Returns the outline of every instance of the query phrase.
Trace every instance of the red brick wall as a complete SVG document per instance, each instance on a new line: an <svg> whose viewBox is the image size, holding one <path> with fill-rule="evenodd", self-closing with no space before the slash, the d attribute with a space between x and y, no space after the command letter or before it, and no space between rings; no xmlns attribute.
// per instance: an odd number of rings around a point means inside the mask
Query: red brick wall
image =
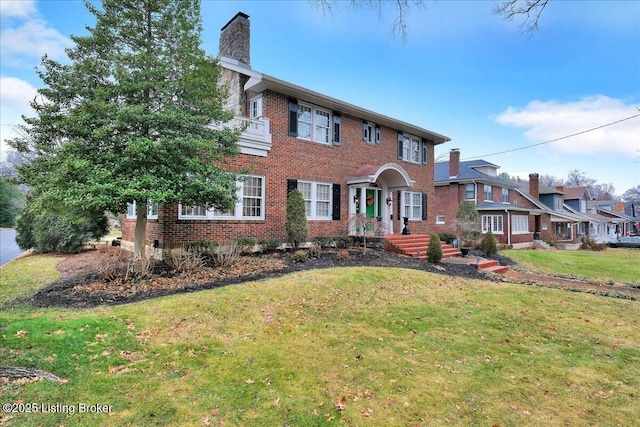
<svg viewBox="0 0 640 427"><path fill-rule="evenodd" d="M159 220L149 220L147 227L147 245L157 239L163 247L191 241L212 239L218 241L240 237L253 237L257 241L264 238L276 238L286 241L287 237L285 228L287 185L287 179L300 179L341 184L341 220L311 220L307 222L309 238L320 235L342 235L348 233L349 193L345 178L352 177L360 166L367 164L379 166L390 162L399 164L416 183L410 191L426 193L428 198L427 220L410 222L411 233L428 233L434 231L435 215L434 171L433 166L434 146L430 143L427 148L428 165L414 164L397 159L397 130L385 127L381 128L381 144L370 144L362 140L362 118L342 114L342 137L340 147L307 141L288 136L288 98L284 95L268 91L263 94L263 116L270 119L273 147L266 157L242 155L227 160L224 169L232 171L239 171L244 168L249 168L251 174L266 176L265 220L178 220L178 205L160 206ZM134 220L123 220L123 241L133 241ZM399 231L399 220L394 219L394 229Z"/></svg>

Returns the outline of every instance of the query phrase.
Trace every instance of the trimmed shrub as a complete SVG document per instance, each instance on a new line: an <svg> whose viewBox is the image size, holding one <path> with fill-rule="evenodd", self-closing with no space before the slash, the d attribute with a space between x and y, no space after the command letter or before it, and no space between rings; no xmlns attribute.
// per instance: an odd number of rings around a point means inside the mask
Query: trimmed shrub
<svg viewBox="0 0 640 427"><path fill-rule="evenodd" d="M432 263L439 263L443 256L442 248L438 234L432 233L430 236L430 240L427 251L427 260Z"/></svg>
<svg viewBox="0 0 640 427"><path fill-rule="evenodd" d="M301 242L305 240L307 236L306 209L305 202L302 193L298 190L293 190L288 196L286 208L286 229L289 241L294 248L297 248Z"/></svg>
<svg viewBox="0 0 640 427"><path fill-rule="evenodd" d="M254 248L255 244L255 239L251 237L240 237L238 238L237 239L237 243L240 248L241 252L248 252L252 250Z"/></svg>
<svg viewBox="0 0 640 427"><path fill-rule="evenodd" d="M343 236L336 236L334 240L337 248L345 248L349 247L353 245L353 239L351 236L345 235L341 235Z"/></svg>
<svg viewBox="0 0 640 427"><path fill-rule="evenodd" d="M497 242L493 234L490 230L489 232L485 234L481 242L480 246L480 250L486 255L490 257L494 255L498 252Z"/></svg>
<svg viewBox="0 0 640 427"><path fill-rule="evenodd" d="M263 239L259 241L259 245L261 246L261 250L264 252L271 252L275 251L279 248L281 243L280 240L273 238L266 238L268 239Z"/></svg>
<svg viewBox="0 0 640 427"><path fill-rule="evenodd" d="M330 237L326 236L317 236L312 239L312 242L317 245L323 248L329 247L334 241L334 239Z"/></svg>

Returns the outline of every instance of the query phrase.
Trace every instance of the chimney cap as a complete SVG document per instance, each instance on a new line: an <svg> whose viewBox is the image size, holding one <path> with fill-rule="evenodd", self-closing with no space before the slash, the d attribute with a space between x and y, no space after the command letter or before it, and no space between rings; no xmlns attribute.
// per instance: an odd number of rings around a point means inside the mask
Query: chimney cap
<svg viewBox="0 0 640 427"><path fill-rule="evenodd" d="M248 17L250 16L240 11L223 26L220 31L222 31L228 27L231 23L239 17L241 17L246 19L250 18Z"/></svg>

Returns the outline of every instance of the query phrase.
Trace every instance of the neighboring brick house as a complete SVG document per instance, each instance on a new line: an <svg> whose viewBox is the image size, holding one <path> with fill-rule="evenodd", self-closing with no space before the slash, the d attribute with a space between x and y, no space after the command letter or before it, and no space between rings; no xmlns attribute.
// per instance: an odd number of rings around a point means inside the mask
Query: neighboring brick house
<svg viewBox="0 0 640 427"><path fill-rule="evenodd" d="M171 205L150 205L147 224L146 244L155 248L166 249L194 241L207 240L223 241L240 237L251 237L258 241L264 238L275 238L284 242L288 239L285 227L287 194L294 189L301 190L306 201L308 237L352 234L357 232L351 220L358 212L377 219L385 233L398 233L403 229L402 217L408 217L412 233L426 234L434 231L435 221L434 198L434 146L450 140L444 136L411 124L373 112L256 71L250 68L249 23L247 14L239 13L221 29L219 58L224 80L229 86L230 94L227 107L235 112L235 122L248 125L238 144L240 155L224 160L225 169L236 172L248 170L244 180L238 182L237 205L230 211L208 210L201 206ZM134 238L134 220L130 214L123 219L123 246L130 245Z"/></svg>
<svg viewBox="0 0 640 427"><path fill-rule="evenodd" d="M437 232L455 232L454 222L459 204L465 200L474 202L480 216L479 225L483 234L491 230L499 243L520 247L532 245L537 224L541 223L537 219L543 212L543 208L534 205L518 192L519 183L498 176L498 166L484 160L460 161L460 151L454 148L450 153L450 161L437 163L435 167L436 202L435 211Z"/></svg>
<svg viewBox="0 0 640 427"><path fill-rule="evenodd" d="M480 216L479 225L483 234L491 230L499 243L509 245L516 248L529 246L536 240L552 243L567 248L577 248L586 237L609 233L618 219L607 218L602 211L595 212L589 209L590 198L586 187L567 188L563 187L551 188L540 184L538 174L529 174L529 181L518 182L500 177L498 173L499 166L483 160L477 160L460 162L460 150L452 149L449 161L435 164L436 203L435 210L437 232L455 232L454 220L460 203L467 200L475 203ZM611 216L617 215L610 211Z"/></svg>

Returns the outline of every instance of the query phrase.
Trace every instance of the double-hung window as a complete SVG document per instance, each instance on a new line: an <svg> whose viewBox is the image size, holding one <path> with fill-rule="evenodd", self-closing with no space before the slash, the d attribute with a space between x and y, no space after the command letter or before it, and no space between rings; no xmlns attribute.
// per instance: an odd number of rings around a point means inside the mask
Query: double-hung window
<svg viewBox="0 0 640 427"><path fill-rule="evenodd" d="M487 201L493 201L492 186L484 184L484 200Z"/></svg>
<svg viewBox="0 0 640 427"><path fill-rule="evenodd" d="M475 201L475 184L471 183L467 183L469 184L465 184L465 200L471 200Z"/></svg>
<svg viewBox="0 0 640 427"><path fill-rule="evenodd" d="M422 200L423 195L419 192L402 192L402 204L403 208L402 213L404 217L407 217L411 220L419 220L423 219L423 214L422 209L423 205Z"/></svg>
<svg viewBox="0 0 640 427"><path fill-rule="evenodd" d="M502 195L502 203L510 203L509 190L508 188L503 188L501 189Z"/></svg>
<svg viewBox="0 0 640 427"><path fill-rule="evenodd" d="M313 220L315 219L319 219L323 220L332 219L332 184L329 183L313 182L297 180L297 188L302 194L305 201L307 219Z"/></svg>
<svg viewBox="0 0 640 427"><path fill-rule="evenodd" d="M487 233L490 231L494 234L503 234L503 215L482 215L482 233Z"/></svg>
<svg viewBox="0 0 640 427"><path fill-rule="evenodd" d="M235 205L230 209L225 211L218 209L208 209L204 206L192 206L179 204L179 219L197 219L218 220L229 219L260 220L264 219L265 213L265 178L262 176L248 175L236 183L237 188Z"/></svg>
<svg viewBox="0 0 640 427"><path fill-rule="evenodd" d="M297 135L299 138L311 140L322 143L329 144L331 141L331 115L329 111L303 104L298 104L297 117Z"/></svg>
<svg viewBox="0 0 640 427"><path fill-rule="evenodd" d="M381 144L381 131L379 126L372 122L364 121L363 124L363 140L370 143Z"/></svg>
<svg viewBox="0 0 640 427"><path fill-rule="evenodd" d="M426 144L421 138L405 133L398 133L398 155L399 159L414 163L426 164Z"/></svg>

